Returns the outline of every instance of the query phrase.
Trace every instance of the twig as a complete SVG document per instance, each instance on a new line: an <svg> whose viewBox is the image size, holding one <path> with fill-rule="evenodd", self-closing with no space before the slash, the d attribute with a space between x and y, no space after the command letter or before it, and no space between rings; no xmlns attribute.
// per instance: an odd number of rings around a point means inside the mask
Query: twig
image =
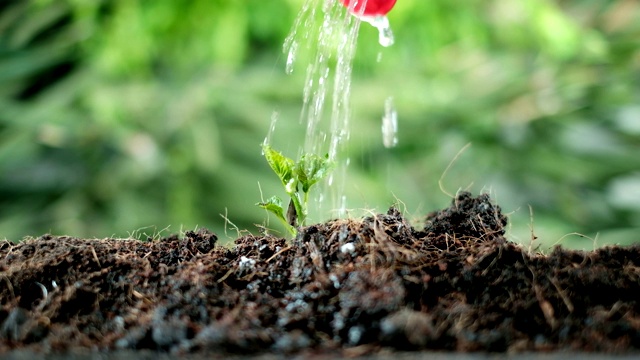
<svg viewBox="0 0 640 360"><path fill-rule="evenodd" d="M93 246L90 246L91 251L93 255L93 257L96 262L101 269L102 267L102 266L100 262L96 252Z"/></svg>
<svg viewBox="0 0 640 360"><path fill-rule="evenodd" d="M458 152L450 162L442 174L438 182L439 187L441 191L442 192L452 198L454 197L453 195L447 192L444 188L443 182L448 172L452 166L462 154L467 149L471 146L471 143L467 143L462 149L458 151Z"/></svg>
<svg viewBox="0 0 640 360"><path fill-rule="evenodd" d="M0 275L1 278L5 281L10 292L12 297L12 299L15 303L16 298L15 296L14 289L10 280L4 275Z"/></svg>
<svg viewBox="0 0 640 360"><path fill-rule="evenodd" d="M276 253L266 260L267 264L269 262L279 255L291 249L292 247L290 246L288 246L284 248Z"/></svg>
<svg viewBox="0 0 640 360"><path fill-rule="evenodd" d="M567 308L571 314L574 310L574 307L570 299L566 293L560 286L556 280L547 275L547 277L549 280L554 286L558 292L561 298L567 307Z"/></svg>

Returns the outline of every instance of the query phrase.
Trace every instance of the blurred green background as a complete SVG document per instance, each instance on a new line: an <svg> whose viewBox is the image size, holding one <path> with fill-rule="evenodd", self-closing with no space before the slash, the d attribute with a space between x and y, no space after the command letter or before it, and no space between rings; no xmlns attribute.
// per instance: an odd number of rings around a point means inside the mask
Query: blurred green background
<svg viewBox="0 0 640 360"><path fill-rule="evenodd" d="M305 67L286 76L282 45L304 0L193 0L189 2L126 0L3 0L0 4L0 237L16 241L26 236L49 233L88 237L165 235L206 225L226 240L237 236L221 213L241 229L258 232L257 224L279 229L277 222L254 205L262 196L285 195L261 155L259 145L267 134L273 112L280 116L272 142L287 155L295 156L304 136L299 123ZM454 158L469 141L473 144L453 162L443 181L447 193L463 189L489 191L510 218L509 238L528 244L531 228L545 245L556 243L587 249L607 243L640 242L640 2L632 0L399 0L389 17L397 40L392 48L380 48L374 27L361 26L352 84L352 137L346 150L351 162L347 179L348 209L356 217L371 209L383 211L398 199L409 218L418 221L431 211L448 206L451 198L439 189L438 181ZM399 119L399 146L386 150L380 130L385 98L393 95Z"/></svg>

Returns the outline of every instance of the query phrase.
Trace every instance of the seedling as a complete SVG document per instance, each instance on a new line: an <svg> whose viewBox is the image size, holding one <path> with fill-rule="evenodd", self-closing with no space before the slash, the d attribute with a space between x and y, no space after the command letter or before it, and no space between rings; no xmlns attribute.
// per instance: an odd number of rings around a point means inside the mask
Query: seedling
<svg viewBox="0 0 640 360"><path fill-rule="evenodd" d="M312 186L324 178L333 167L333 163L328 158L328 154L323 157L313 154L304 154L298 162L286 157L267 144L263 144L263 153L269 165L279 178L290 198L289 204L285 213L282 200L278 197L274 196L264 202L260 202L255 204L273 213L285 226L290 233L294 236L297 234L296 225L304 225L307 215L309 192Z"/></svg>

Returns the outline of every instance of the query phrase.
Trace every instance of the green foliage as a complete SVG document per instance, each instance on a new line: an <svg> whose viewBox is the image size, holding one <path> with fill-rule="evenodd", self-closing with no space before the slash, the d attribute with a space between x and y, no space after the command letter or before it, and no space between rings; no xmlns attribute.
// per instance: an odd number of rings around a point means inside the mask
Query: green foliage
<svg viewBox="0 0 640 360"><path fill-rule="evenodd" d="M266 201L257 203L256 205L269 211L275 215L286 227L289 232L294 236L296 232L295 229L289 222L285 216L284 209L282 204L282 200L276 196L273 196Z"/></svg>
<svg viewBox="0 0 640 360"><path fill-rule="evenodd" d="M299 183L301 184L303 193L307 195L311 186L327 176L328 171L330 171L332 167L327 155L324 157L320 157L314 154L304 154L296 165L295 170Z"/></svg>
<svg viewBox="0 0 640 360"><path fill-rule="evenodd" d="M296 163L291 159L286 157L279 152L273 149L267 144L263 144L262 148L265 158L273 171L274 171L285 187L286 188L290 187L291 182L296 180L294 176L296 168Z"/></svg>
<svg viewBox="0 0 640 360"><path fill-rule="evenodd" d="M291 200L285 218L285 211L281 199L274 196L265 202L255 204L273 213L286 227L292 235L296 234L295 228L296 224L304 225L308 214L308 201L310 188L325 177L333 165L328 156L322 157L312 154L304 154L298 162L286 157L267 144L263 144L262 148L265 158L272 169L279 178Z"/></svg>

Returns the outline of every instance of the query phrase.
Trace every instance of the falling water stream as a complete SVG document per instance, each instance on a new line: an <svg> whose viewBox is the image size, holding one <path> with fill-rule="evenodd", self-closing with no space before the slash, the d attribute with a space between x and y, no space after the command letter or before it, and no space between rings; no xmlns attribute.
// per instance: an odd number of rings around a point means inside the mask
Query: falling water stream
<svg viewBox="0 0 640 360"><path fill-rule="evenodd" d="M394 105L392 96L385 101L383 120L382 121L382 131L383 143L385 147L390 148L397 146L398 140L397 134L398 128L398 119L397 112Z"/></svg>
<svg viewBox="0 0 640 360"><path fill-rule="evenodd" d="M343 217L346 213L346 203L345 188L346 172L350 159L343 154L344 145L350 139L350 128L351 106L350 102L352 66L356 48L359 28L363 21L372 25L379 30L379 43L386 48L395 42L386 14L395 4L395 0L305 0L291 31L284 43L284 51L286 55L285 73L290 74L299 69L297 62L301 49L311 54L311 60L304 70L305 74L302 109L299 122L307 127L304 144L299 151L298 158L304 153L326 154L336 165L318 194L312 201L309 211L320 214L329 211L334 217ZM391 97L385 104L382 129L384 146L389 147L397 145L397 117ZM269 142L278 116L274 113L268 137L264 140ZM329 205L324 201L329 198Z"/></svg>

